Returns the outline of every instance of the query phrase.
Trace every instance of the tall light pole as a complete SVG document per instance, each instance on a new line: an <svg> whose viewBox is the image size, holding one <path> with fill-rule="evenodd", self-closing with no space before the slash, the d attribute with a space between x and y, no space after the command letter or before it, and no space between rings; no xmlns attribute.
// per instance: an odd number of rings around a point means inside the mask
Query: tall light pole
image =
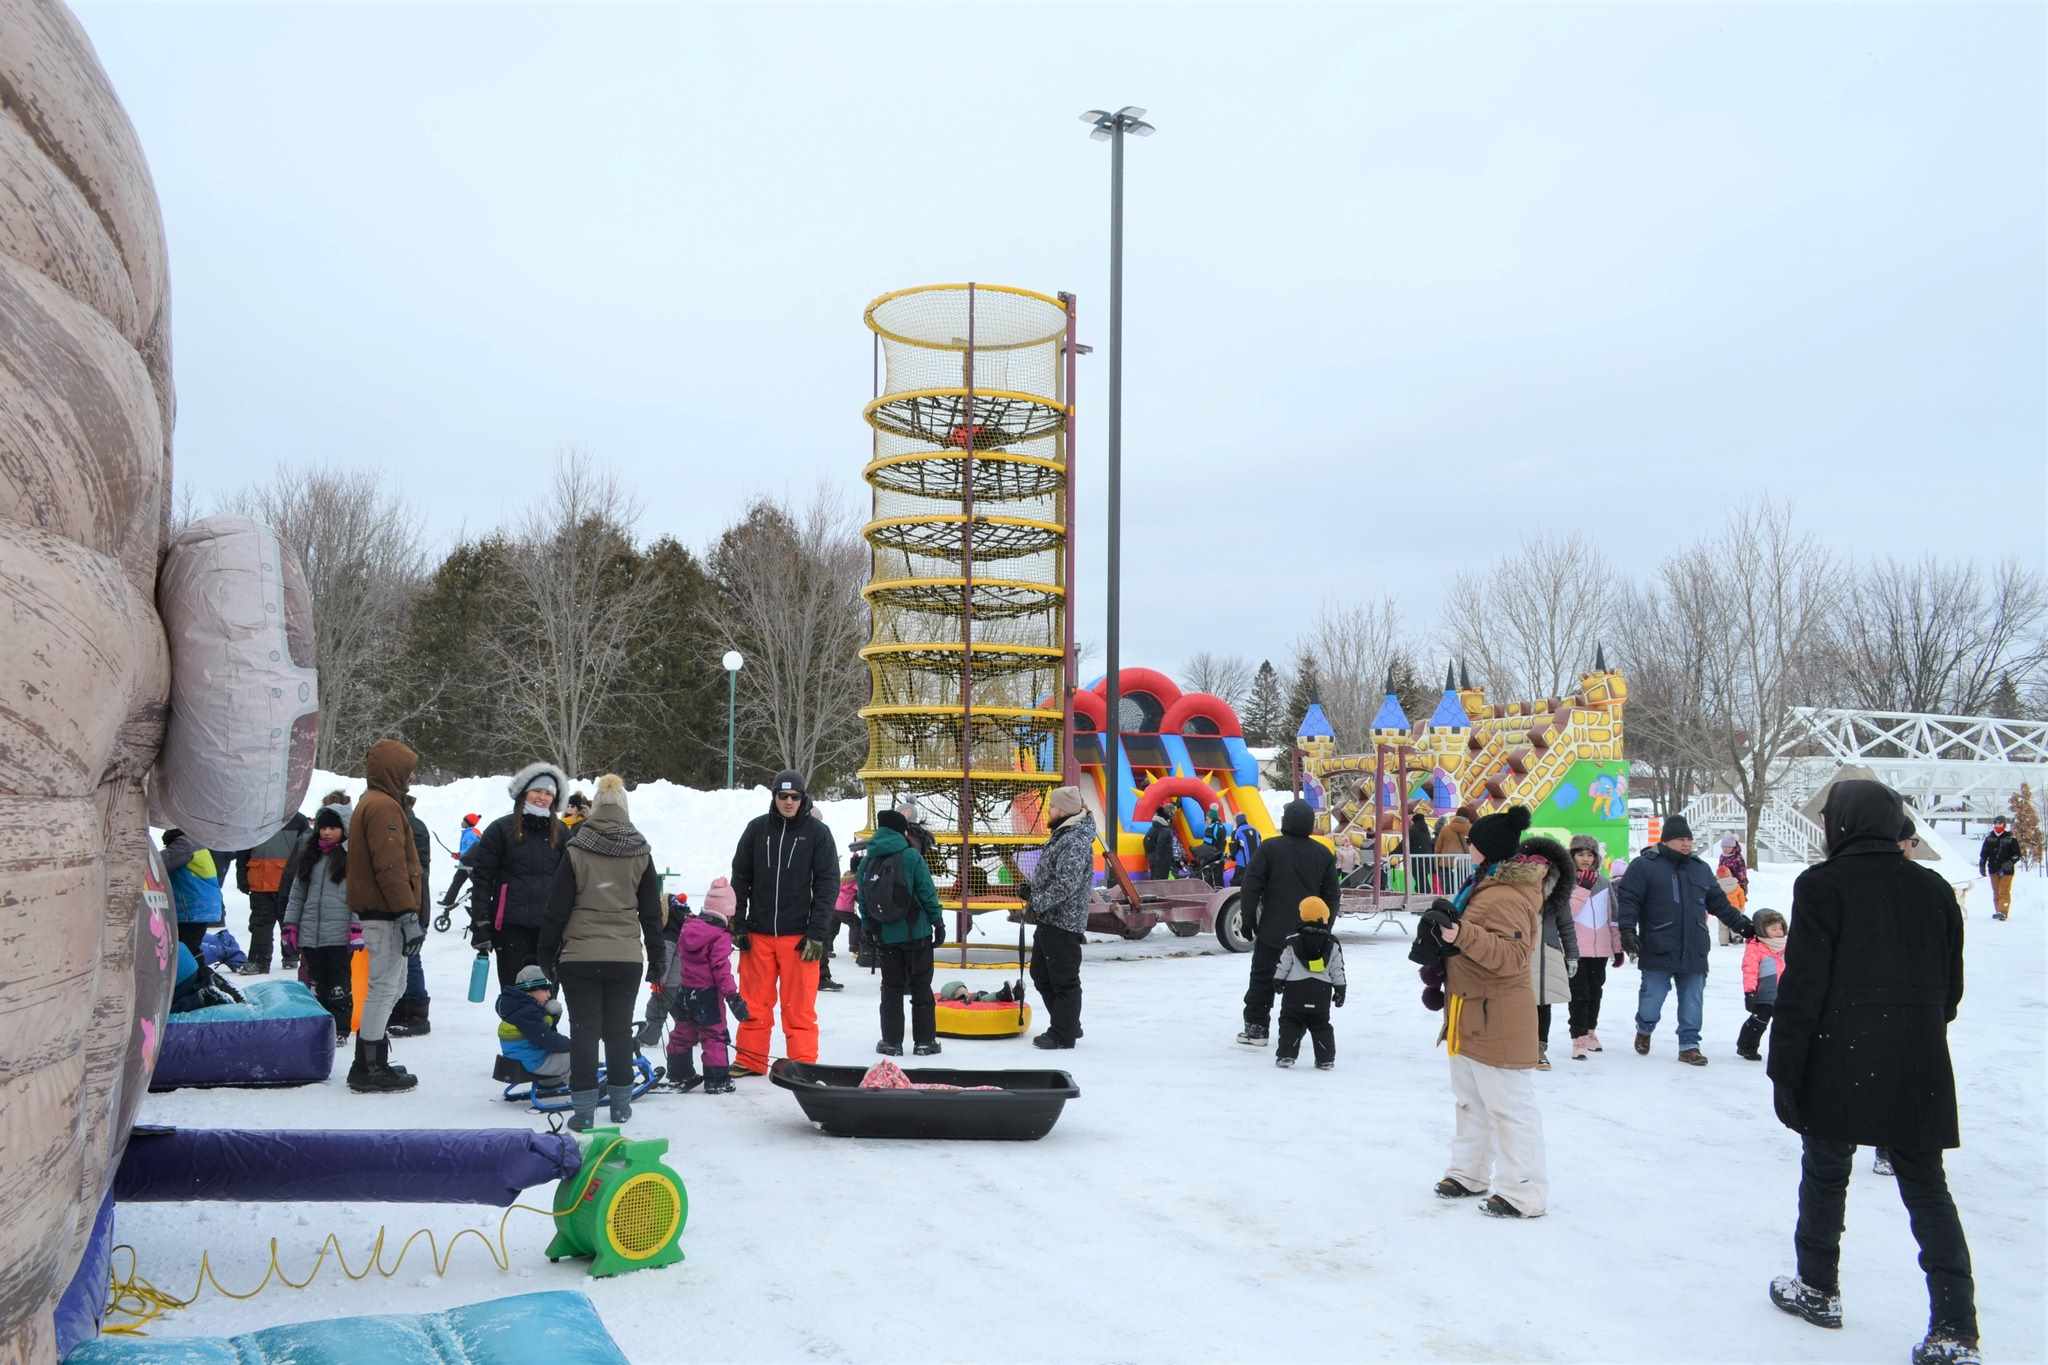
<svg viewBox="0 0 2048 1365"><path fill-rule="evenodd" d="M1104 846L1114 858L1117 844L1116 812L1120 807L1120 653L1121 343L1123 235L1123 173L1125 136L1149 137L1157 130L1144 120L1146 109L1126 105L1113 113L1092 109L1079 117L1091 125L1090 139L1112 143L1111 189L1110 353L1109 358L1107 591L1104 762L1106 796L1104 818L1112 827L1105 831Z"/></svg>
<svg viewBox="0 0 2048 1365"><path fill-rule="evenodd" d="M727 779L726 786L729 790L735 786L736 693L736 683L737 675L744 663L743 657L738 650L729 650L723 655L722 664L728 675L729 685L727 765Z"/></svg>

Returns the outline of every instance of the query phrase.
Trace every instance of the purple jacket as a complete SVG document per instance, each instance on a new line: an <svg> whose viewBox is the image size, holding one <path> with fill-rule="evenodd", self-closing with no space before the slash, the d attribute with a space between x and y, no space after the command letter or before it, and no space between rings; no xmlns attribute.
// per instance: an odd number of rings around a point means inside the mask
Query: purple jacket
<svg viewBox="0 0 2048 1365"><path fill-rule="evenodd" d="M683 919L677 938L677 947L665 969L662 982L664 992L674 997L684 990L715 987L720 998L729 998L738 993L730 962L733 945L729 930L693 913Z"/></svg>

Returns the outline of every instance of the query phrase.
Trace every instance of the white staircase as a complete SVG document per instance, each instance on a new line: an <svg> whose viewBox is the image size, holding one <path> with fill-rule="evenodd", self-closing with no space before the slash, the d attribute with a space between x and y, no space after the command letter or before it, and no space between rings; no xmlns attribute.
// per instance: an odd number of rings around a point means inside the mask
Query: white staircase
<svg viewBox="0 0 2048 1365"><path fill-rule="evenodd" d="M1825 836L1820 826L1805 816L1797 806L1775 796L1765 806L1758 824L1757 848L1748 852L1751 863L1763 861L1813 863L1825 857ZM1741 832L1747 825L1747 811L1732 794L1714 793L1699 796L1681 812L1702 842L1718 832Z"/></svg>

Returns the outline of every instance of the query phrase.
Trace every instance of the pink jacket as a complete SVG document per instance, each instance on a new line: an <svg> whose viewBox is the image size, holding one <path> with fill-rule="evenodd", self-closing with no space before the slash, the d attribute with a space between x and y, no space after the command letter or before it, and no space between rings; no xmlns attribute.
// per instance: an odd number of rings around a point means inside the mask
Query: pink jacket
<svg viewBox="0 0 2048 1365"><path fill-rule="evenodd" d="M1743 989L1747 993L1757 992L1764 962L1768 958L1774 966L1777 980L1773 985L1770 993L1775 997L1775 986L1782 983L1785 969L1782 951L1772 951L1761 936L1746 944L1742 962Z"/></svg>
<svg viewBox="0 0 2048 1365"><path fill-rule="evenodd" d="M1609 957L1621 950L1619 932L1612 918L1610 883L1602 876L1591 889L1575 883L1571 893L1571 904L1579 954L1582 959Z"/></svg>
<svg viewBox="0 0 2048 1365"><path fill-rule="evenodd" d="M701 989L714 986L722 999L738 994L730 963L733 945L729 930L700 916L692 915L684 920L680 929L673 967L664 974L664 988L671 990Z"/></svg>

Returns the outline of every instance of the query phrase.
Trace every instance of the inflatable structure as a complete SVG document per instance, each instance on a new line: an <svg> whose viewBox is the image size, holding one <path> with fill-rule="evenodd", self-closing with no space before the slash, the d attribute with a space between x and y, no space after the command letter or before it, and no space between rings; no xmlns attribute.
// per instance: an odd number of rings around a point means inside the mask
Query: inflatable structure
<svg viewBox="0 0 2048 1365"><path fill-rule="evenodd" d="M146 806L207 836L218 847L245 848L274 832L302 800L316 700L309 658L290 639L311 618L267 532L246 523L203 525L180 558L165 557L174 410L166 249L155 195L135 133L77 21L57 0L0 0L0 640L0 939L8 958L0 990L0 1308L0 1359L47 1362L60 1354L56 1310L106 1212L105 1193L162 1042L176 929L160 860L146 830ZM158 768L168 726L178 743Z"/></svg>
<svg viewBox="0 0 2048 1365"><path fill-rule="evenodd" d="M870 746L859 775L868 796L869 828L876 809L910 807L936 838L931 867L944 906L966 913L1019 909L1017 856L1043 844L1042 794L1061 782L1072 643L1067 592L1072 566L1069 466L1074 316L1071 298L994 285L960 284L910 288L874 299L865 313L877 354L876 391L864 414L872 432L872 456L864 475L872 491L872 516L863 533L871 551L871 641L861 652L871 677L870 703L861 710Z"/></svg>
<svg viewBox="0 0 2048 1365"><path fill-rule="evenodd" d="M1075 695L1075 756L1087 780L1081 785L1101 831L1116 830L1115 846L1125 870L1142 876L1147 866L1141 839L1158 809L1169 808L1176 838L1189 856L1201 841L1209 806L1219 806L1228 824L1241 812L1263 838L1276 832L1258 786L1258 764L1247 747L1239 717L1227 701L1210 693L1184 692L1165 674L1145 667L1119 671L1119 709L1128 728L1118 736L1114 778L1104 760L1103 733L1106 721L1106 679L1099 679Z"/></svg>
<svg viewBox="0 0 2048 1365"><path fill-rule="evenodd" d="M524 1365L537 1360L553 1365L628 1365L628 1359L611 1338L588 1298L578 1293L551 1291L514 1296L432 1314L353 1317L274 1327L227 1339L97 1340L67 1356L67 1365Z"/></svg>
<svg viewBox="0 0 2048 1365"><path fill-rule="evenodd" d="M168 1016L149 1088L156 1092L185 1087L236 1086L251 1087L297 1085L324 1081L330 1075L336 1049L334 1017L306 986L296 981L261 981L245 987L242 1002L217 1005Z"/></svg>
<svg viewBox="0 0 2048 1365"><path fill-rule="evenodd" d="M1575 834L1593 835L1613 857L1627 852L1628 765L1622 756L1627 680L1605 666L1603 654L1570 696L1494 703L1480 687L1458 686L1450 675L1431 717L1411 723L1390 685L1371 730L1373 753L1342 755L1320 707L1311 706L1297 741L1308 796L1319 808L1319 826L1334 835L1369 840L1377 829L1384 853L1399 852L1408 817L1418 804L1438 817L1468 805L1483 815L1520 804L1532 813L1532 832L1567 840Z"/></svg>

